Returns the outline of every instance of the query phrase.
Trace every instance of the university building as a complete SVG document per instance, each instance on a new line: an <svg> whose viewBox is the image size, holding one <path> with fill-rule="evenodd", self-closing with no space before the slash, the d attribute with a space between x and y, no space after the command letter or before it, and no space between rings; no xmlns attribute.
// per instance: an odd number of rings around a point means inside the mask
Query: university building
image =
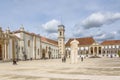
<svg viewBox="0 0 120 80"><path fill-rule="evenodd" d="M94 37L85 37L83 38L76 38L77 41L79 41L78 54L81 55L89 56L96 55L102 57L118 57L118 51L120 51L120 40L108 40L104 41L101 43L96 42L93 38ZM66 44L66 54L69 55L70 55L71 50L70 47L70 42L75 39L69 39Z"/></svg>
<svg viewBox="0 0 120 80"><path fill-rule="evenodd" d="M75 39L73 38L69 39L65 44L65 39L64 32L65 34L65 29L64 25L59 25L58 28L58 41L53 40L45 37L38 34L33 33L26 31L25 30L23 26L20 27L20 29L15 31L11 32L9 28L6 29L6 31L3 31L1 27L0 30L0 60L7 61L9 61L14 59L21 60L30 60L35 59L33 60L42 59L55 59L59 58L68 57L69 58L71 53L70 44L71 41ZM83 38L75 38L79 43L78 51L78 55L86 55L84 56L88 57L92 55L96 55L102 57L118 57L118 55L117 54L120 49L120 40L108 40L104 41L101 43L96 42L93 37L85 37Z"/></svg>
<svg viewBox="0 0 120 80"><path fill-rule="evenodd" d="M20 38L19 44L20 50L19 49L20 54L19 52L19 58L17 59L24 60L25 58L28 59L48 59L57 58L59 57L58 54L59 56L58 51L58 45L57 41L49 39L38 34L38 35L34 33L32 33L25 31L23 27L21 27L20 30L12 32L15 33L13 34Z"/></svg>

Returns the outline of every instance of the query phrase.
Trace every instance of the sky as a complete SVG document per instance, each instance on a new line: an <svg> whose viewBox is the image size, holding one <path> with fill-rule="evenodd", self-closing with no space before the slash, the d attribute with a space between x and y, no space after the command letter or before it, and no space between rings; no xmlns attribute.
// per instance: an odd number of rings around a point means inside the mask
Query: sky
<svg viewBox="0 0 120 80"><path fill-rule="evenodd" d="M21 26L22 25L23 25L25 30L29 32L32 32L51 39L57 40L58 35L57 31L58 27L58 25L63 24L65 27L65 37L66 41L70 38L92 37L98 42L101 42L105 40L120 40L120 0L0 0L0 25L4 31L9 27L11 31L19 30Z"/></svg>

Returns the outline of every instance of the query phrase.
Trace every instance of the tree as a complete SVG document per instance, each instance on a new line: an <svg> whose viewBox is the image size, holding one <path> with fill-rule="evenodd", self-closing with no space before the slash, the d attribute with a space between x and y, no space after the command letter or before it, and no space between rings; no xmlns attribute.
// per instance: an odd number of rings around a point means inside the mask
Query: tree
<svg viewBox="0 0 120 80"><path fill-rule="evenodd" d="M118 52L118 56L120 57L120 49Z"/></svg>

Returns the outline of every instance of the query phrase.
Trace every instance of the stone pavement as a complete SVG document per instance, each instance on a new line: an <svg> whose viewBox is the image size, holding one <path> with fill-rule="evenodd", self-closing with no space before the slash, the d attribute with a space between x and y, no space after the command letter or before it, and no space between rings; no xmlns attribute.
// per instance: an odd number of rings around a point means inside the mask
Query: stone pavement
<svg viewBox="0 0 120 80"><path fill-rule="evenodd" d="M78 64L70 64L70 60L68 58L66 63L62 63L60 59L42 60L24 61L20 61L19 60L18 65L12 65L12 62L0 63L0 80L120 80L120 58L87 58L82 62L79 60Z"/></svg>

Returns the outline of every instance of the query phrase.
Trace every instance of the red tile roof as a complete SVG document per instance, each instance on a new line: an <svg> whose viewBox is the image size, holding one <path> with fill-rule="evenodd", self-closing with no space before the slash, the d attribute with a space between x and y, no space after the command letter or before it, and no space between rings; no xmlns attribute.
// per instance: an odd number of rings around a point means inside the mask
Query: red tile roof
<svg viewBox="0 0 120 80"><path fill-rule="evenodd" d="M104 41L100 44L103 45L115 45L120 44L120 40L107 40L105 41Z"/></svg>
<svg viewBox="0 0 120 80"><path fill-rule="evenodd" d="M53 44L58 46L58 42L54 40L46 38L46 37L41 36L41 41L44 42Z"/></svg>
<svg viewBox="0 0 120 80"><path fill-rule="evenodd" d="M91 45L96 41L91 37L85 37L83 38L75 38L77 40L79 41L79 46L82 45ZM70 46L70 42L75 39L73 39L73 38L71 39L69 39L66 44L66 47L69 47Z"/></svg>

